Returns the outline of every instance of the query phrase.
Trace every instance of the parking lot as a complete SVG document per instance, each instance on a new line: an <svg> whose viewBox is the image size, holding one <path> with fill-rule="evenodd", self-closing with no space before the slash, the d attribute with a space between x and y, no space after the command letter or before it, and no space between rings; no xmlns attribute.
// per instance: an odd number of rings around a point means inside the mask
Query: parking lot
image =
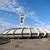
<svg viewBox="0 0 50 50"><path fill-rule="evenodd" d="M0 50L50 50L50 38L45 38L41 39L10 39L10 42L5 44L0 45Z"/></svg>

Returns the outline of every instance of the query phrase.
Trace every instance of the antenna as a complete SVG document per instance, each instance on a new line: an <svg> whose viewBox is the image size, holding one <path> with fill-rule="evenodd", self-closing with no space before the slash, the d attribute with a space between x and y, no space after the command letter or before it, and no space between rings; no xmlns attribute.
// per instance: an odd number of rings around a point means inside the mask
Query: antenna
<svg viewBox="0 0 50 50"><path fill-rule="evenodd" d="M20 10L16 12L18 14L20 22L20 26L23 26L24 25L25 13L24 9ZM16 8L16 10L17 10L17 9Z"/></svg>

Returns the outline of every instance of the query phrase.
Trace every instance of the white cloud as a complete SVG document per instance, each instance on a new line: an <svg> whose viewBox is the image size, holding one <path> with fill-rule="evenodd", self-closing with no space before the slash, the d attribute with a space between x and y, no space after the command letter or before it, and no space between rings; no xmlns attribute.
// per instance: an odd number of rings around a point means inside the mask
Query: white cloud
<svg viewBox="0 0 50 50"><path fill-rule="evenodd" d="M16 8L16 13L19 15L23 14L26 15L26 12L24 7L22 6L18 6L20 7Z"/></svg>
<svg viewBox="0 0 50 50"><path fill-rule="evenodd" d="M19 5L19 2L16 0L0 0L0 10L10 11L11 12L15 12L19 15L22 11L23 14L25 11L23 6Z"/></svg>
<svg viewBox="0 0 50 50"><path fill-rule="evenodd" d="M15 25L14 24L3 21L0 21L0 33L1 33L7 29L9 29L17 26Z"/></svg>
<svg viewBox="0 0 50 50"><path fill-rule="evenodd" d="M47 23L41 20L40 21L40 17L36 15L37 14L33 11L29 11L31 12L27 12L26 16L32 19L32 25L36 27L39 27L49 29L50 27L49 23L50 23L49 21L48 23ZM35 22L35 23L34 24L34 22Z"/></svg>
<svg viewBox="0 0 50 50"><path fill-rule="evenodd" d="M0 0L0 10L9 11L10 12L14 12L18 14L16 15L21 15L19 14L24 13L25 9L24 11L24 7L19 5L18 0L16 3L16 0ZM5 21L3 20L5 19L0 18L1 19L0 22L0 32L2 32L6 29L15 27L15 25L7 22Z"/></svg>
<svg viewBox="0 0 50 50"><path fill-rule="evenodd" d="M15 12L15 9L12 3L13 2L15 1L11 0L13 1L11 3L10 0L0 0L0 10L10 11Z"/></svg>
<svg viewBox="0 0 50 50"><path fill-rule="evenodd" d="M34 26L33 21L37 22L35 24L35 26L41 26L39 27L43 26L48 27L49 29L50 25L46 25L46 23L42 21L39 20L39 15L38 17L34 11L26 11L28 10L23 7L24 6L19 5L19 4L18 0L17 1L16 3L16 0L0 0L0 10L5 10L6 11L18 13L16 14L19 15L22 13L25 13L23 14L27 17L26 18L28 17L32 19L32 26L33 24ZM0 28L3 28L1 29L0 30L7 28L9 28L11 24L12 28L13 26L13 24L7 22L1 21L0 22Z"/></svg>

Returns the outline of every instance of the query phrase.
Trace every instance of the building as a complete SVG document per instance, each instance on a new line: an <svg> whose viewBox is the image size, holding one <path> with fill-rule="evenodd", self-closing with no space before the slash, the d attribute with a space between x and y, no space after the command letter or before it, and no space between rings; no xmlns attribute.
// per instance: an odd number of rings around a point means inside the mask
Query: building
<svg viewBox="0 0 50 50"><path fill-rule="evenodd" d="M2 33L4 34L0 34L0 37L4 37L13 38L27 38L40 37L45 37L48 33L48 32L43 30L44 29L36 28L32 28L28 26L24 26L24 18L25 18L23 14L21 14L20 17L20 25L15 28L13 28L9 29L4 32ZM50 32L49 32L49 33L50 33Z"/></svg>

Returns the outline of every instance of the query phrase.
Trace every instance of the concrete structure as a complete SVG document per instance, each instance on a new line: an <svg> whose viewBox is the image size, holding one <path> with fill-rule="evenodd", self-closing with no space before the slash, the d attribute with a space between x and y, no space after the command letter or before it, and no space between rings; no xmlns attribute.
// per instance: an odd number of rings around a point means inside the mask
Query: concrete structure
<svg viewBox="0 0 50 50"><path fill-rule="evenodd" d="M39 31L37 29L33 28L31 30L32 37L39 37Z"/></svg>
<svg viewBox="0 0 50 50"><path fill-rule="evenodd" d="M41 37L45 37L46 36L46 32L41 28L36 29L39 31L39 36Z"/></svg>
<svg viewBox="0 0 50 50"><path fill-rule="evenodd" d="M45 29L44 31L46 32L46 36L50 37L50 30Z"/></svg>
<svg viewBox="0 0 50 50"><path fill-rule="evenodd" d="M39 37L45 37L47 33L49 36L50 32L49 31L47 32L46 30L46 32L39 29L40 30L38 30L34 28L12 28L14 29L9 29L7 32L7 30L2 34L0 34L0 37L5 37L14 38L26 38ZM1 36L1 35L2 35L3 36Z"/></svg>
<svg viewBox="0 0 50 50"><path fill-rule="evenodd" d="M45 31L42 29L38 28L34 28L27 26L24 25L24 21L25 17L24 13L21 12L20 16L19 14L20 21L20 25L19 25L15 28L10 29L6 30L3 34L0 34L0 37L4 37L15 38L19 38L30 37L28 38L33 37L45 37L48 32L50 35L50 32Z"/></svg>
<svg viewBox="0 0 50 50"><path fill-rule="evenodd" d="M23 33L23 37L31 37L31 33L29 28L24 28Z"/></svg>

